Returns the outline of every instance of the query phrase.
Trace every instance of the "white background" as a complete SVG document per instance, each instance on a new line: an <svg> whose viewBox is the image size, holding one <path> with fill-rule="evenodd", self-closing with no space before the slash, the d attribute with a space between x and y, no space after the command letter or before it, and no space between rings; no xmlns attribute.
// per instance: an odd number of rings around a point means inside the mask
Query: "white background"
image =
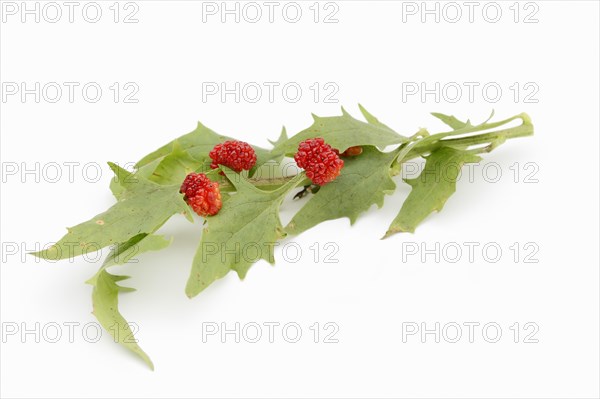
<svg viewBox="0 0 600 399"><path fill-rule="evenodd" d="M1 155L2 161L1 230L3 250L1 272L1 397L255 397L259 396L440 397L599 397L598 133L599 9L597 2L537 1L521 10L516 24L513 2L498 2L503 16L494 24L484 19L481 2L469 23L466 6L461 2L462 20L450 24L454 14L426 16L403 14L403 2L338 1L337 23L313 23L312 2L302 3L303 16L297 24L286 22L277 8L274 22L220 21L218 14L203 22L202 2L136 1L138 23L113 23L112 2L100 2L103 14L99 23L85 22L78 7L70 24L66 13L57 24L6 14L1 27L1 79L2 83L96 82L104 89L100 102L88 103L76 88L73 104L65 97L56 103L16 95L3 98L1 105ZM91 286L83 284L101 264L81 258L50 264L23 254L63 236L65 229L100 213L114 202L107 187L111 176L105 161L132 162L177 136L193 130L198 119L218 132L265 146L285 125L291 134L311 125L310 113L335 116L342 104L356 116L358 101L398 132L411 135L420 127L442 132L445 127L428 114L435 110L480 123L494 108L498 119L527 111L535 122L535 137L512 140L486 157L470 179L463 178L442 213L433 215L414 233L380 240L409 191L403 183L379 211L374 207L350 228L347 219L327 222L282 243L301 247L301 260L287 263L278 248L275 268L261 262L254 266L243 283L232 273L190 301L183 292L202 226L174 217L160 232L175 239L168 249L138 257L140 262L112 269L133 276L127 282L139 291L120 297L121 313L140 327L136 337L157 366L154 372L104 334L98 343L88 343L82 334L82 326L91 321ZM265 95L257 103L214 96L202 101L202 82L296 82L304 89L301 99L293 104L276 91L273 103ZM265 336L256 344L214 335L202 342L202 323L225 323L231 329L236 323L297 322L304 333L298 343L287 343L278 327L272 344ZM465 91L460 99L411 96L403 99L403 82L479 83L472 102ZM443 245L479 242L472 263L466 253L454 264L445 256L406 255L407 245ZM458 323L464 334L457 344L431 335L401 337L407 322L430 328ZM36 322L64 325L58 344L33 335L5 335L6 326L34 328ZM139 103L113 102L112 83L137 83ZM308 88L315 82L337 84L336 103L326 103ZM498 323L503 334L497 343L488 343L481 330L485 323ZM503 249L499 262L486 261L480 248L491 241ZM491 81L504 90L495 104L483 96L480 88ZM329 321L338 325L337 343L324 343L323 325ZM509 88L515 83L540 89L529 101ZM301 205L287 200L282 208L284 225ZM524 263L528 241L537 246L536 263ZM534 343L524 343L527 321L538 327ZM337 245L336 263L325 262L327 242ZM62 165L62 177L52 184L56 172L43 167L52 161ZM95 169L81 169L92 162L103 166L100 180L92 184ZM535 164L534 182L526 183L525 163ZM64 323L80 323L70 344ZM471 344L465 322L480 323ZM78 162L72 183L64 162ZM317 344L309 327L319 321L321 333ZM485 163L495 163L490 177L481 173ZM510 247L517 241L521 249L516 263ZM516 342L511 326L518 321L521 333ZM524 23L525 16L535 10L536 23ZM492 183L497 167L503 173L498 182ZM22 173L39 163L39 172ZM522 171L515 183L514 164ZM315 260L314 243L321 249Z"/></svg>

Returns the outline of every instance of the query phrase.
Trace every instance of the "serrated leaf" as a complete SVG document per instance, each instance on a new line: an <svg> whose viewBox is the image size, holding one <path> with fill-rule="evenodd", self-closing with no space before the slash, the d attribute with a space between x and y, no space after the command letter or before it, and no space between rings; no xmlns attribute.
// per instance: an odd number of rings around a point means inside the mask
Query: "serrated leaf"
<svg viewBox="0 0 600 399"><path fill-rule="evenodd" d="M207 157L209 152L216 144L232 139L229 137L220 135L202 124L198 122L196 129L172 141L147 155L137 162L136 167L140 168L158 159L161 159L168 155L172 152L173 146L177 143L182 150L188 151L190 155L200 160Z"/></svg>
<svg viewBox="0 0 600 399"><path fill-rule="evenodd" d="M275 147L283 143L288 140L288 137L287 132L285 127L282 127L282 130L279 137L276 141L268 140L269 142L270 143Z"/></svg>
<svg viewBox="0 0 600 399"><path fill-rule="evenodd" d="M209 153L215 145L228 140L236 140L230 137L218 134L198 121L197 128L193 131L178 138L161 147L155 151L142 158L136 165L138 169L158 159L162 159L170 154L175 146L182 150L187 152L191 157L201 162L203 162L209 159ZM257 155L257 167L272 159L271 151L252 145Z"/></svg>
<svg viewBox="0 0 600 399"><path fill-rule="evenodd" d="M169 245L170 241L161 236L151 235L143 233L115 246L108 255L99 271L90 279L86 283L93 286L92 296L93 312L92 312L104 329L110 333L114 340L133 352L145 361L152 370L154 369L153 363L148 356L137 343L130 325L120 313L118 309L118 293L134 291L133 288L119 286L117 282L128 279L128 276L119 276L108 273L106 269L112 265L126 263L135 255L149 251L161 249Z"/></svg>
<svg viewBox="0 0 600 399"><path fill-rule="evenodd" d="M109 332L115 341L130 350L144 360L153 371L154 367L150 358L137 343L130 325L119 311L119 293L135 291L135 289L118 285L117 282L128 279L130 276L119 276L108 273L107 268L111 266L129 262L133 256L150 251L157 251L168 246L172 242L164 237L150 234L141 233L125 242L114 246L96 274L85 283L94 286L92 293L92 303L93 309L92 313L105 330Z"/></svg>
<svg viewBox="0 0 600 399"><path fill-rule="evenodd" d="M32 254L42 258L56 260L69 258L100 249L110 245L127 241L138 234L154 232L176 213L184 213L187 217L191 218L188 207L179 191L180 185L160 185L142 178L137 178L127 171L113 164L109 164L124 189L117 203L106 211L83 223L68 229L68 233L55 244L49 248Z"/></svg>
<svg viewBox="0 0 600 399"><path fill-rule="evenodd" d="M395 133L391 128L381 122L374 116L364 108L361 104L357 104L362 114L367 121L367 122L371 124L388 130Z"/></svg>
<svg viewBox="0 0 600 399"><path fill-rule="evenodd" d="M133 337L133 333L128 323L118 311L118 296L119 292L126 292L131 290L124 287L119 286L117 282L127 278L126 276L116 276L111 274L104 270L101 270L96 277L94 287L92 293L93 313L100 323L113 337L116 341L142 358L153 371L154 366L150 358L141 348Z"/></svg>
<svg viewBox="0 0 600 399"><path fill-rule="evenodd" d="M149 180L153 172L156 168L161 162L163 158L159 158L139 168L131 175L130 179L135 179L139 178ZM111 180L109 186L110 190L117 200L118 200L122 197L125 190L119 179L116 174Z"/></svg>
<svg viewBox="0 0 600 399"><path fill-rule="evenodd" d="M313 115L314 123L308 128L291 137L290 139L276 147L273 152L277 154L286 154L290 155L296 152L300 142L310 138L321 137L330 145L341 152L352 146L373 146L383 149L387 146L406 142L407 138L398 134L386 126L381 124L366 123L354 118L342 108L342 115L331 117L321 117Z"/></svg>
<svg viewBox="0 0 600 399"><path fill-rule="evenodd" d="M171 152L160 160L148 178L150 180L159 184L170 185L181 185L187 174L195 171L201 167L202 163L190 155L188 151L182 150L180 146L176 141Z"/></svg>
<svg viewBox="0 0 600 399"><path fill-rule="evenodd" d="M430 214L434 211L441 211L448 198L455 192L457 179L464 163L477 162L482 158L469 152L447 147L443 147L432 152L426 159L425 167L418 178L404 180L413 187L399 213L390 226L384 238L399 232L414 232L415 228Z"/></svg>
<svg viewBox="0 0 600 399"><path fill-rule="evenodd" d="M398 150L386 153L381 152L373 147L363 147L363 152L360 156L344 158L344 165L339 176L334 181L323 186L308 201L292 219L285 229L289 234L298 234L324 221L346 217L350 219L351 224L355 222L360 213L365 212L375 203L380 208L383 204L385 195L394 192L396 185L390 175L390 166L398 154Z"/></svg>
<svg viewBox="0 0 600 399"><path fill-rule="evenodd" d="M242 176L223 168L228 178L237 190L224 204L218 214L207 219L207 224L203 231L201 242L193 261L192 268L186 287L186 294L190 297L196 296L213 282L223 277L231 270L236 271L239 277L243 279L251 265L261 259L274 264L274 243L285 235L283 231L279 216L279 207L285 195L299 183L305 177L300 174L281 187L276 190L267 192L256 188Z"/></svg>
<svg viewBox="0 0 600 399"><path fill-rule="evenodd" d="M465 122L458 120L456 117L434 112L430 114L432 115L440 120L450 127L455 130L460 129L467 127L471 127L472 126L469 120Z"/></svg>
<svg viewBox="0 0 600 399"><path fill-rule="evenodd" d="M204 171L209 170L210 161L200 161L191 156L188 152L182 149L177 141L174 141L172 151L164 156L156 159L138 168L133 174L133 178L141 178L161 184L172 185L181 184L188 173L198 171ZM124 190L116 178L111 180L110 188L115 198L120 199Z"/></svg>

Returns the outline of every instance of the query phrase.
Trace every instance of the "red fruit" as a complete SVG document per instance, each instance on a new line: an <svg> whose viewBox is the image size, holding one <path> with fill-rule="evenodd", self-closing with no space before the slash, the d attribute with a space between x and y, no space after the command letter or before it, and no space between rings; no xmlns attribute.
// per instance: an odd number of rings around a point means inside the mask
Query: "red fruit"
<svg viewBox="0 0 600 399"><path fill-rule="evenodd" d="M294 158L298 166L306 171L306 175L315 184L322 186L334 180L339 175L344 163L340 158L337 150L333 149L329 144L326 144L322 138L315 138L303 141L299 144L298 151L295 155Z"/></svg>
<svg viewBox="0 0 600 399"><path fill-rule="evenodd" d="M186 176L179 192L184 193L184 199L198 215L205 217L214 215L218 213L222 206L221 196L218 182L212 182L204 173L191 173Z"/></svg>
<svg viewBox="0 0 600 399"><path fill-rule="evenodd" d="M210 167L214 169L218 168L218 165L224 165L239 173L243 170L249 170L256 164L256 154L253 148L248 143L239 141L227 141L217 145L210 151L209 155L212 160Z"/></svg>

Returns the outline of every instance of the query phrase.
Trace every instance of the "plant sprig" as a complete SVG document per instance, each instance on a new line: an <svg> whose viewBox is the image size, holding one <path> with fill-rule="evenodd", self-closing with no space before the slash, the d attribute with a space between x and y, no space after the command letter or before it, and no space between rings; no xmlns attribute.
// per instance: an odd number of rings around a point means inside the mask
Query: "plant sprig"
<svg viewBox="0 0 600 399"><path fill-rule="evenodd" d="M110 188L118 201L108 210L83 223L67 229L67 234L52 246L32 255L51 260L66 259L110 246L111 250L99 271L87 282L93 286L92 298L94 315L115 340L138 355L153 369L152 361L133 339L133 333L118 309L118 293L134 290L117 284L128 277L110 274L107 270L110 266L126 263L134 254L166 248L172 241L155 233L171 217L179 213L194 223L193 213L180 190L182 182L191 172L203 172L212 181L218 182L220 194L219 212L205 219L202 237L194 259L185 291L192 298L233 269L243 279L252 265L261 259L274 264L274 244L288 235L297 235L324 221L346 217L353 223L374 204L381 208L386 196L394 192L397 186L394 177L400 174L403 164L413 158L425 158L425 168L418 178L403 180L411 186L411 191L383 238L402 232L411 232L434 211L440 211L455 190L460 168L466 163L479 162L481 154L492 151L508 139L533 135L533 125L528 115L523 113L497 122L490 122L493 114L483 123L475 125L444 114L432 113L452 130L433 134L422 128L410 136L400 135L371 114L363 107L359 106L365 121L355 119L342 108L342 115L330 117L313 116L314 122L310 127L288 138L285 128L270 150L252 146L256 156L249 172L238 173L222 165L217 170L211 170L211 152L216 146L233 139L218 134L200 123L195 130L174 140L142 158L136 165L134 172L129 172L113 164L109 164L115 175ZM295 156L300 144L314 138L321 138L343 158L343 167L335 172L335 180L321 186L315 185L303 170L287 175L284 160ZM305 203L285 227L279 219L279 209L285 198L300 186L304 190L297 193ZM261 254L251 259L242 252L248 245L257 246ZM514 121L521 121L517 126L508 127ZM270 168L275 163L279 168Z"/></svg>

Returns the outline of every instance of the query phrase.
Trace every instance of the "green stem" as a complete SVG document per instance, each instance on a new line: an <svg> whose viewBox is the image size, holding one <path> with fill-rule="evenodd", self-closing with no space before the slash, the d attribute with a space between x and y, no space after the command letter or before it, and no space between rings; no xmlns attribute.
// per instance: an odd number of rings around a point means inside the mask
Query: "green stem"
<svg viewBox="0 0 600 399"><path fill-rule="evenodd" d="M429 136L419 141L406 155L401 161L403 162L408 160L428 154L435 150L444 146L448 146L458 148L467 148L475 145L490 144L487 146L479 149L471 150L474 152L488 152L508 139L529 136L533 134L533 126L528 115L523 113L513 118L508 119L504 121L492 124L483 124L478 126L465 129L459 129L452 132L441 133ZM518 118L522 120L522 124L514 127L485 133L456 138L447 138L445 137L486 130L509 122Z"/></svg>

